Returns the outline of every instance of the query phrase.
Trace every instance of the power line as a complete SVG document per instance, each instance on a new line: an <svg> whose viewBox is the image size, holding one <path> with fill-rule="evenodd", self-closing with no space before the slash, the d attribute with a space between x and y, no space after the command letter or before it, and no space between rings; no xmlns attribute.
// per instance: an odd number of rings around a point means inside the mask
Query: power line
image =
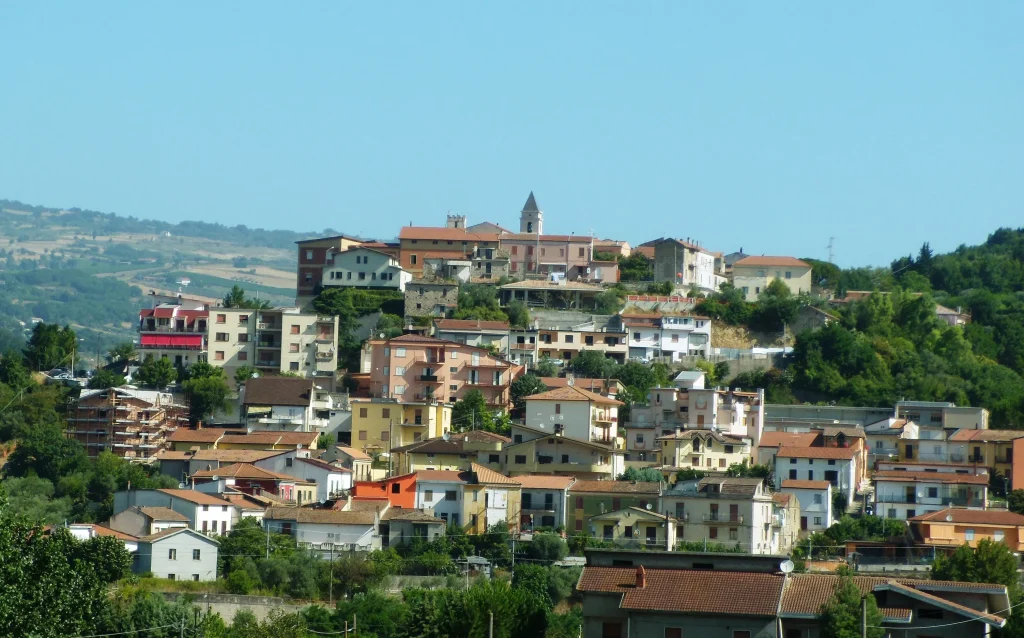
<svg viewBox="0 0 1024 638"><path fill-rule="evenodd" d="M930 625L921 629L931 630L936 629L964 624L972 622L985 622L980 619L967 619L967 620L939 625ZM992 612L986 612L992 615L998 615L1010 611L1014 608L1019 606L1024 605L1024 601L1022 601L1003 610ZM898 628L868 625L869 628L877 628L893 630Z"/></svg>
<svg viewBox="0 0 1024 638"><path fill-rule="evenodd" d="M181 627L181 622L172 624L139 629L122 632L100 634L84 635L78 636L78 638L102 638L114 636L119 636L135 634L173 627Z"/></svg>

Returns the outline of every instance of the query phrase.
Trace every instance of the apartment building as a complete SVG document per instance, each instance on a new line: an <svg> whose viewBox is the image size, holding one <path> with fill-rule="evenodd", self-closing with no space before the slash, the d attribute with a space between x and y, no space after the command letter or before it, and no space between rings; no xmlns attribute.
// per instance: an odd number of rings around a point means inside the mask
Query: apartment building
<svg viewBox="0 0 1024 638"><path fill-rule="evenodd" d="M543 529L554 530L559 527L567 529L567 507L568 490L576 481L575 477L563 476L522 475L515 479L521 484L522 496L520 529L532 531Z"/></svg>
<svg viewBox="0 0 1024 638"><path fill-rule="evenodd" d="M523 369L500 356L493 355L486 349L434 338L410 334L386 340L368 340L362 352L361 372L366 375L370 396L376 398L393 398L402 401L418 401L455 402L471 390L478 390L483 394L488 405L495 409L506 410L510 403L510 385Z"/></svg>
<svg viewBox="0 0 1024 638"><path fill-rule="evenodd" d="M720 472L727 470L732 464L751 463L751 442L749 438L730 435L708 429L706 430L680 430L671 434L657 437L656 441L660 446L660 461L662 466L674 469L689 469Z"/></svg>
<svg viewBox="0 0 1024 638"><path fill-rule="evenodd" d="M78 399L70 404L67 416L67 436L81 442L90 456L96 456L103 451L109 451L122 458L137 462L153 461L158 452L168 447L167 437L181 427L187 427L189 423L189 411L183 400L169 393L126 388L83 389Z"/></svg>
<svg viewBox="0 0 1024 638"><path fill-rule="evenodd" d="M812 284L811 265L801 260L790 257L768 256L748 256L733 263L733 285L744 293L747 301L754 302L771 282L778 280L785 284L793 295L810 294Z"/></svg>
<svg viewBox="0 0 1024 638"><path fill-rule="evenodd" d="M296 281L297 297L296 304L301 308L306 306L318 293L322 283L324 268L330 254L347 251L352 248L362 245L363 241L357 238L342 234L341 235L297 241L297 277Z"/></svg>
<svg viewBox="0 0 1024 638"><path fill-rule="evenodd" d="M877 470L872 477L875 485L875 513L880 517L908 520L920 514L925 514L953 506L983 509L987 507L989 476L985 474L964 474L965 469L958 470L954 465L936 471L925 471L920 468L885 470Z"/></svg>
<svg viewBox="0 0 1024 638"><path fill-rule="evenodd" d="M508 353L510 328L508 322L496 321L444 319L435 319L432 325L432 335L436 338L495 351L500 354Z"/></svg>
<svg viewBox="0 0 1024 638"><path fill-rule="evenodd" d="M568 502L566 518L568 523L567 530L571 533L587 533L594 535L598 533L597 524L590 521L592 517L632 507L647 510L650 504L652 511L662 511L660 500L663 483L613 480L592 480L578 479L568 488Z"/></svg>
<svg viewBox="0 0 1024 638"><path fill-rule="evenodd" d="M347 288L378 289L404 291L407 284L412 279L412 275L401 268L399 259L391 254L363 246L357 246L347 250L328 254L326 262L322 269L321 288Z"/></svg>
<svg viewBox="0 0 1024 638"><path fill-rule="evenodd" d="M420 441L440 437L452 429L452 404L428 400L406 401L395 398L376 397L368 399L352 399L351 436L351 446L373 456L388 454L393 450Z"/></svg>
<svg viewBox="0 0 1024 638"><path fill-rule="evenodd" d="M620 315L621 331L627 334L628 355L630 359L643 359L666 358L674 362L689 356L709 357L711 353L711 338L712 322L708 317L689 315L668 315L652 313Z"/></svg>
<svg viewBox="0 0 1024 638"><path fill-rule="evenodd" d="M815 447L790 447L784 446L779 448L775 460L775 475L781 480L805 480L809 481L822 480L828 481L836 491L844 495L848 506L852 506L856 492L860 487L862 474L858 464L859 455L857 451L851 448Z"/></svg>
<svg viewBox="0 0 1024 638"><path fill-rule="evenodd" d="M423 279L438 279L464 283L489 283L510 275L510 260L506 250L489 248L477 248L471 253L459 258L446 258L438 257L425 259L423 267Z"/></svg>
<svg viewBox="0 0 1024 638"><path fill-rule="evenodd" d="M212 470L202 470L190 475L189 480L194 489L210 494L222 494L230 490L255 496L271 497L274 501L301 506L317 502L317 483L246 463L237 463Z"/></svg>
<svg viewBox="0 0 1024 638"><path fill-rule="evenodd" d="M541 328L536 331L537 351L537 360L546 359L554 359L568 362L574 359L584 350L596 350L620 364L625 362L628 351L626 340L626 333L607 326L595 326L591 328L584 326L576 329ZM518 344L519 332L515 336Z"/></svg>
<svg viewBox="0 0 1024 638"><path fill-rule="evenodd" d="M424 470L451 470L456 471L469 470L474 463L499 472L504 468L501 460L503 447L511 442L509 438L495 433L477 430L463 432L447 433L439 437L420 440L400 447L392 448L392 468L395 473L403 474Z"/></svg>
<svg viewBox="0 0 1024 638"><path fill-rule="evenodd" d="M1014 553L1024 552L1024 516L1004 510L983 510L952 507L924 514L919 514L907 520L914 538L923 544L944 547L967 545L977 547L978 542L984 539L1005 545Z"/></svg>
<svg viewBox="0 0 1024 638"><path fill-rule="evenodd" d="M678 521L677 540L689 542L716 542L753 554L780 554L790 550L785 540L794 536L783 532L786 525L796 525L796 521L788 521L774 501L764 479L723 477L715 476L692 481L680 481L662 493L662 510L672 515Z"/></svg>
<svg viewBox="0 0 1024 638"><path fill-rule="evenodd" d="M715 270L716 254L704 248L694 241L669 238L664 238L647 243L654 246L654 279L659 282L672 282L676 287L688 289L695 287L706 292L717 292L725 278Z"/></svg>
<svg viewBox="0 0 1024 638"><path fill-rule="evenodd" d="M489 253L492 258L499 257L499 235L495 233L479 233L469 232L464 228L415 227L410 225L402 228L399 234L400 252L400 264L403 269L417 279L424 275L425 261L430 260L471 260L484 261Z"/></svg>
<svg viewBox="0 0 1024 638"><path fill-rule="evenodd" d="M134 489L114 492L113 514L116 515L132 507L156 507L167 508L187 518L189 527L193 530L212 535L226 534L230 531L233 521L238 519L235 505L217 496L198 491L186 489ZM117 530L131 534L126 528Z"/></svg>
<svg viewBox="0 0 1024 638"><path fill-rule="evenodd" d="M265 374L289 373L315 379L329 391L333 390L335 373L337 368L337 317L305 313L293 308L259 310L215 307L209 310L209 364L224 368L227 379L231 382L240 367L255 367L258 372Z"/></svg>
<svg viewBox="0 0 1024 638"><path fill-rule="evenodd" d="M206 360L208 343L207 327L210 313L204 308L198 308L193 304L158 303L154 308L140 310L138 327L139 337L138 348L143 359L169 359L175 366L186 367L193 363Z"/></svg>
<svg viewBox="0 0 1024 638"><path fill-rule="evenodd" d="M514 531L519 529L521 505L521 485L517 480L476 464L472 464L468 471L421 470L415 474L415 508L433 513L448 524L460 526L466 533L484 533L494 524L507 522Z"/></svg>
<svg viewBox="0 0 1024 638"><path fill-rule="evenodd" d="M950 402L900 401L896 403L894 417L898 419L906 419L914 422L923 427L940 427L945 430L973 429L977 430L988 429L989 425L989 412L985 408L966 406L959 406Z"/></svg>
<svg viewBox="0 0 1024 638"><path fill-rule="evenodd" d="M830 528L833 522L832 511L832 484L825 480L811 480L783 479L781 483L781 492L795 496L799 503L800 531L818 532Z"/></svg>
<svg viewBox="0 0 1024 638"><path fill-rule="evenodd" d="M330 413L334 406L330 393L317 385L315 380L291 377L268 376L248 380L241 389L242 417L249 431L273 431L326 432L330 424Z"/></svg>

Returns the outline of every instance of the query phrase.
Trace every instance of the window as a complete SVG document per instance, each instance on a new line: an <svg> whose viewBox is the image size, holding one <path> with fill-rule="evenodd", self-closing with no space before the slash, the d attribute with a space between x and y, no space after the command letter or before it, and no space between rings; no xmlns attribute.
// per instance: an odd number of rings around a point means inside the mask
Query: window
<svg viewBox="0 0 1024 638"><path fill-rule="evenodd" d="M559 403L556 403L555 406L555 414L560 414L561 412L561 407Z"/></svg>
<svg viewBox="0 0 1024 638"><path fill-rule="evenodd" d="M1002 542L1004 539L1004 534L1003 530L995 530L994 533L994 540L997 542Z"/></svg>
<svg viewBox="0 0 1024 638"><path fill-rule="evenodd" d="M193 549L192 554L192 559L195 560L200 560L201 553L201 549Z"/></svg>
<svg viewBox="0 0 1024 638"><path fill-rule="evenodd" d="M417 263L417 255L413 254L411 255L410 256L410 264L412 265L416 265Z"/></svg>
<svg viewBox="0 0 1024 638"><path fill-rule="evenodd" d="M290 362L289 365L289 370L292 371L298 371L299 369L299 363L297 362Z"/></svg>
<svg viewBox="0 0 1024 638"><path fill-rule="evenodd" d="M526 462L526 455L515 455L514 460L515 464L525 464Z"/></svg>
<svg viewBox="0 0 1024 638"><path fill-rule="evenodd" d="M736 528L730 528L729 531L729 539L732 540L738 540L738 529Z"/></svg>
<svg viewBox="0 0 1024 638"><path fill-rule="evenodd" d="M937 498L938 496L938 488L936 487L932 487L928 488L928 497L931 498Z"/></svg>
<svg viewBox="0 0 1024 638"><path fill-rule="evenodd" d="M574 335L568 334L564 336L565 343L573 343L574 339Z"/></svg>
<svg viewBox="0 0 1024 638"><path fill-rule="evenodd" d="M823 496L820 494L814 494L813 497L813 501L815 505L819 505L823 503Z"/></svg>
<svg viewBox="0 0 1024 638"><path fill-rule="evenodd" d="M240 351L237 356L239 361L247 361L248 356L247 358L248 353L244 351Z"/></svg>
<svg viewBox="0 0 1024 638"><path fill-rule="evenodd" d="M585 257L585 248L581 247L580 247L578 251L578 256L581 257Z"/></svg>
<svg viewBox="0 0 1024 638"><path fill-rule="evenodd" d="M751 632L748 630L733 630L733 638L751 638Z"/></svg>
<svg viewBox="0 0 1024 638"><path fill-rule="evenodd" d="M168 560L176 560L176 549L169 549L168 552Z"/></svg>
<svg viewBox="0 0 1024 638"><path fill-rule="evenodd" d="M192 580L198 582L199 580L199 574L192 574Z"/></svg>
<svg viewBox="0 0 1024 638"><path fill-rule="evenodd" d="M812 470L808 470L808 480L814 480L814 471Z"/></svg>
<svg viewBox="0 0 1024 638"><path fill-rule="evenodd" d="M797 479L797 470L792 468L789 472L789 478L795 480Z"/></svg>
<svg viewBox="0 0 1024 638"><path fill-rule="evenodd" d="M380 435L380 439L378 440L384 441L388 441L389 439L389 431L387 430L382 430Z"/></svg>
<svg viewBox="0 0 1024 638"><path fill-rule="evenodd" d="M359 414L360 418L367 418L368 414L368 409L365 407L361 407L359 410Z"/></svg>
<svg viewBox="0 0 1024 638"><path fill-rule="evenodd" d="M666 627L664 631L664 638L682 638L682 629L678 627Z"/></svg>
<svg viewBox="0 0 1024 638"><path fill-rule="evenodd" d="M248 323L249 315L240 315L239 318L239 324L241 325L246 324Z"/></svg>
<svg viewBox="0 0 1024 638"><path fill-rule="evenodd" d="M246 343L250 340L248 340L249 335L246 333L238 333L237 340L240 343Z"/></svg>
<svg viewBox="0 0 1024 638"><path fill-rule="evenodd" d="M291 343L293 344L289 344L289 353L298 353L299 351L299 344L297 343Z"/></svg>
<svg viewBox="0 0 1024 638"><path fill-rule="evenodd" d="M457 373L458 372L458 368L454 366L452 366L449 368L449 372L453 374Z"/></svg>
<svg viewBox="0 0 1024 638"><path fill-rule="evenodd" d="M633 527L631 526L626 526L624 530L624 537L627 538L633 538Z"/></svg>
<svg viewBox="0 0 1024 638"><path fill-rule="evenodd" d="M406 349L403 347L399 347L395 349L394 357L402 358L406 357Z"/></svg>
<svg viewBox="0 0 1024 638"><path fill-rule="evenodd" d="M712 525L709 529L709 538L713 539L717 539L718 537L718 527Z"/></svg>
<svg viewBox="0 0 1024 638"><path fill-rule="evenodd" d="M401 385L396 385L394 388L394 394L396 395L400 395L404 394L406 387L407 386Z"/></svg>
<svg viewBox="0 0 1024 638"><path fill-rule="evenodd" d="M965 540L968 541L974 541L975 539L975 530L973 529L969 529L965 530Z"/></svg>
<svg viewBox="0 0 1024 638"><path fill-rule="evenodd" d="M790 464L795 464L797 463L797 459L795 458L791 458L790 460Z"/></svg>
<svg viewBox="0 0 1024 638"><path fill-rule="evenodd" d="M612 510L615 511L621 509L621 499L618 497L613 497L612 502Z"/></svg>
<svg viewBox="0 0 1024 638"><path fill-rule="evenodd" d="M584 507L584 498L581 496L577 496L576 499L576 505L575 505L577 509L583 509Z"/></svg>
<svg viewBox="0 0 1024 638"><path fill-rule="evenodd" d="M433 491L428 489L424 491L424 499L429 502L433 502Z"/></svg>
<svg viewBox="0 0 1024 638"><path fill-rule="evenodd" d="M446 490L444 500L447 501L455 501L457 496L457 492L453 490Z"/></svg>
<svg viewBox="0 0 1024 638"><path fill-rule="evenodd" d="M396 365L394 374L397 376L403 376L406 372L406 368L403 366L397 366Z"/></svg>
<svg viewBox="0 0 1024 638"><path fill-rule="evenodd" d="M639 445L644 443L644 437L643 433L637 433L636 436L636 441Z"/></svg>
<svg viewBox="0 0 1024 638"><path fill-rule="evenodd" d="M218 361L222 361L225 359L225 355L224 351L215 351L215 354L214 359Z"/></svg>
<svg viewBox="0 0 1024 638"><path fill-rule="evenodd" d="M451 350L449 358L452 360L457 360L458 358L458 352L454 350Z"/></svg>
<svg viewBox="0 0 1024 638"><path fill-rule="evenodd" d="M168 574L167 579L172 581L176 579L176 578L175 574ZM173 551L172 549L171 551Z"/></svg>
<svg viewBox="0 0 1024 638"><path fill-rule="evenodd" d="M787 280L792 278L792 272L790 271L786 271L785 274L785 279L787 279Z"/></svg>
<svg viewBox="0 0 1024 638"><path fill-rule="evenodd" d="M216 333L215 337L215 341L222 342L227 342L229 338L229 337L228 333Z"/></svg>
<svg viewBox="0 0 1024 638"><path fill-rule="evenodd" d="M827 464L832 466L836 465L836 463L834 459L832 460L828 460Z"/></svg>
<svg viewBox="0 0 1024 638"><path fill-rule="evenodd" d="M300 326L298 325L291 325L290 328L290 334L297 335L295 334L300 334Z"/></svg>
<svg viewBox="0 0 1024 638"><path fill-rule="evenodd" d="M358 440L364 441L367 440L367 431L365 430L360 430L358 433Z"/></svg>
<svg viewBox="0 0 1024 638"><path fill-rule="evenodd" d="M458 385L456 384L450 384L449 386L449 390L452 392L456 392L458 389Z"/></svg>
<svg viewBox="0 0 1024 638"><path fill-rule="evenodd" d="M217 313L215 322L219 324L223 324L226 323L226 314L218 314Z"/></svg>
<svg viewBox="0 0 1024 638"><path fill-rule="evenodd" d="M821 525L822 523L822 517L814 517L813 520L815 525Z"/></svg>
<svg viewBox="0 0 1024 638"><path fill-rule="evenodd" d="M291 458L286 458L285 461L286 463L286 467L292 467L293 465L293 459Z"/></svg>

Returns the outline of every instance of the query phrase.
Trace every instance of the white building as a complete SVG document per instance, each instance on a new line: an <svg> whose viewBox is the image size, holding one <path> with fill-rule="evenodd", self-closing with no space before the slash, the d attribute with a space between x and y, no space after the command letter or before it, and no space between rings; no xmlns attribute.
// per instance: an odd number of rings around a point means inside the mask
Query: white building
<svg viewBox="0 0 1024 638"><path fill-rule="evenodd" d="M90 523L73 523L65 525L71 535L80 541L87 541L99 537L112 537L116 538L124 543L126 549L131 553L137 552L138 546L138 538L130 534L124 533L114 529L96 524Z"/></svg>
<svg viewBox="0 0 1024 638"><path fill-rule="evenodd" d="M622 331L628 334L629 359L649 359L657 357L665 357L675 361L688 356L697 356L708 357L711 353L711 335L712 325L709 318L700 316L680 315L626 315L621 317Z"/></svg>
<svg viewBox="0 0 1024 638"><path fill-rule="evenodd" d="M444 521L446 525L463 526L467 521L461 521L460 516L464 508L465 486L473 481L471 472L436 470L421 470L416 473L415 494L415 508L433 513L437 517Z"/></svg>
<svg viewBox="0 0 1024 638"><path fill-rule="evenodd" d="M187 528L170 529L138 539L138 549L133 558L132 571L138 574L150 573L158 577L172 580L215 581L217 576L218 548L219 543L214 539Z"/></svg>
<svg viewBox="0 0 1024 638"><path fill-rule="evenodd" d="M287 507L274 507L267 509L264 518L264 526L271 531L292 536L300 547L318 551L322 554L334 551L371 551L382 547L381 538L378 532L381 514L376 508L387 509L387 504L381 506L370 502L367 507L349 511Z"/></svg>
<svg viewBox="0 0 1024 638"><path fill-rule="evenodd" d="M987 506L987 491L990 477L986 474L962 474L968 469L956 470L950 465L947 471L885 470L876 471L873 477L875 484L875 512L877 516L902 520L956 506L984 510Z"/></svg>
<svg viewBox="0 0 1024 638"><path fill-rule="evenodd" d="M323 269L322 282L323 287L341 287L391 289L403 291L412 278L412 274L404 270L397 259L390 255L373 249L362 247L355 247L340 252L332 253Z"/></svg>
<svg viewBox="0 0 1024 638"><path fill-rule="evenodd" d="M810 294L812 284L812 268L810 264L792 257L770 256L748 256L733 263L733 285L744 293L747 301L753 302L764 292L770 283L777 280L783 282L793 295Z"/></svg>
<svg viewBox="0 0 1024 638"><path fill-rule="evenodd" d="M526 397L526 425L534 428L583 441L588 441L611 445L615 443L618 436L618 407L624 403L572 385L544 392Z"/></svg>
<svg viewBox="0 0 1024 638"><path fill-rule="evenodd" d="M781 485L781 491L794 496L798 499L800 510L800 530L813 532L822 531L830 527L833 521L832 512L832 500L831 483L825 480L813 480L783 479Z"/></svg>
<svg viewBox="0 0 1024 638"><path fill-rule="evenodd" d="M248 380L243 386L241 404L246 427L253 431L325 432L329 429L333 400L329 392L316 384L314 379L277 376L267 376Z"/></svg>
<svg viewBox="0 0 1024 638"><path fill-rule="evenodd" d="M339 498L353 487L353 471L321 460L310 458L309 450L291 450L281 454L272 456L253 462L256 467L295 477L296 479L315 483L317 488L316 500L320 502Z"/></svg>
<svg viewBox="0 0 1024 638"><path fill-rule="evenodd" d="M196 531L212 535L226 534L231 531L232 522L240 518L233 504L214 495L187 489L146 489L140 490L117 491L114 495L114 516L132 507L166 507L186 517L190 528Z"/></svg>
<svg viewBox="0 0 1024 638"><path fill-rule="evenodd" d="M777 452L775 462L775 474L778 480L828 481L832 487L845 495L849 507L853 505L854 496L859 486L857 479L857 450L853 448L811 447L801 447L781 446Z"/></svg>
<svg viewBox="0 0 1024 638"><path fill-rule="evenodd" d="M542 528L554 528L561 526L567 529L566 507L568 490L576 480L573 476L563 476L524 475L516 478L522 486L521 516L520 529L531 530Z"/></svg>

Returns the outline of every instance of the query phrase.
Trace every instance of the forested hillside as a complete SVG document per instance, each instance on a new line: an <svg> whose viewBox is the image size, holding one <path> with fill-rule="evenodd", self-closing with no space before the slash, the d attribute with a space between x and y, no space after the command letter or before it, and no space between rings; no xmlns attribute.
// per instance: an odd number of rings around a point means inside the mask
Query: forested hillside
<svg viewBox="0 0 1024 638"><path fill-rule="evenodd" d="M962 247L949 254L935 255L926 243L917 255L896 259L889 269L856 269L845 271L816 261L814 274L822 284L834 286L839 297L851 290L875 290L880 294L830 310L841 319L817 332L798 335L793 355L784 370L742 375L733 383L746 386L765 385L772 401L801 401L884 406L901 399L932 400L984 406L992 411L994 427L1024 427L1024 284L1024 229L999 229L982 246ZM935 302L971 314L971 322L963 328L949 326L935 316Z"/></svg>

